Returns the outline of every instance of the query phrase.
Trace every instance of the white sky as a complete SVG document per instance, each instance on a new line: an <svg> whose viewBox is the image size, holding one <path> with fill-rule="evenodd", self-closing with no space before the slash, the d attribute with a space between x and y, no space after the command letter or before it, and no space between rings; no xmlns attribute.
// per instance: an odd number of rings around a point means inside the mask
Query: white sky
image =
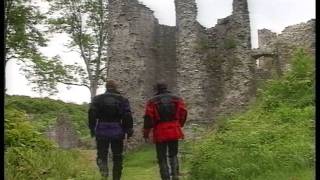
<svg viewBox="0 0 320 180"><path fill-rule="evenodd" d="M259 29L266 28L278 33L280 33L287 26L307 21L315 17L315 0L248 0L251 24L252 41L252 45L255 49L257 46L257 30ZM216 24L217 20L225 17L231 14L232 8L232 0L196 0L198 8L198 20L204 27L212 27ZM10 94L24 95L38 97L45 97L46 95L40 95L31 91L31 88L19 69L19 66L13 61L8 63L6 70L7 86L7 93ZM51 57L59 54L66 64L77 62L82 63L78 54L67 49L64 45L68 40L68 36L65 34L55 34L48 47L41 49L44 55ZM138 0L153 10L160 23L173 26L175 25L175 13L174 0ZM56 96L52 96L49 98L64 100L62 101L78 103L89 102L90 96L89 90L84 87L72 87L71 89L67 89L65 85L59 85L59 92ZM100 89L97 93L102 93L104 89ZM40 5L45 8L46 6L40 3Z"/></svg>

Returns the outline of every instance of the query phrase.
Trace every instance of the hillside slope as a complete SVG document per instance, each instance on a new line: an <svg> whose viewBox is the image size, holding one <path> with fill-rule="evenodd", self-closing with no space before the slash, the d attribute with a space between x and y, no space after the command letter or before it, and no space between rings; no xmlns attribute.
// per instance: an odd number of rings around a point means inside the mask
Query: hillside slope
<svg viewBox="0 0 320 180"><path fill-rule="evenodd" d="M301 51L297 51L292 62L291 70L281 78L267 81L263 89L259 90L259 94L257 102L251 106L249 110L243 114L217 122L221 125L206 136L202 141L196 144L192 160L192 165L191 169L192 179L201 180L207 180L211 179L218 180L234 179L241 180L262 180L270 179L274 180L297 179L314 179L315 146L315 118L314 89L315 85L314 70L314 60Z"/></svg>

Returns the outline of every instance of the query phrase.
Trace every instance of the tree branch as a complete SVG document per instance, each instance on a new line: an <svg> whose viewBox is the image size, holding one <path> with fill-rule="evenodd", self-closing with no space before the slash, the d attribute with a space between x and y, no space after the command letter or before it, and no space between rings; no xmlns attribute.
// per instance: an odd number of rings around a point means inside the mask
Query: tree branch
<svg viewBox="0 0 320 180"><path fill-rule="evenodd" d="M99 70L99 74L106 69L107 69L107 66Z"/></svg>
<svg viewBox="0 0 320 180"><path fill-rule="evenodd" d="M79 86L83 86L88 88L89 90L90 88L91 87L85 84L80 84L68 82L64 82L59 80L56 82L61 83L66 85Z"/></svg>
<svg viewBox="0 0 320 180"><path fill-rule="evenodd" d="M4 26L4 42L8 41L7 40L8 26L9 19L8 21L8 19L10 12L13 2L12 0L4 0L5 10L5 15L4 19L5 17ZM9 49L5 48L5 68L6 66L6 65L9 60L8 58L7 60L7 53L8 51L7 50Z"/></svg>

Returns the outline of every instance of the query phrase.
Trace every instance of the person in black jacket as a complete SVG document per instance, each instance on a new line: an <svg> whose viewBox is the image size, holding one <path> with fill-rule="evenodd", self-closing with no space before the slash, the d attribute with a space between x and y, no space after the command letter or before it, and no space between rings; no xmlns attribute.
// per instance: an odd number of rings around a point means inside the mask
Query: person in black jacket
<svg viewBox="0 0 320 180"><path fill-rule="evenodd" d="M102 177L108 177L108 152L109 146L111 146L113 161L113 180L120 180L122 171L123 150L125 135L129 139L133 134L133 119L131 113L129 101L124 97L117 91L117 87L115 81L109 80L106 84L106 91L104 94L98 95L93 98L88 112L89 118L89 126L91 134L91 137L96 137L97 151L97 164L101 173Z"/></svg>

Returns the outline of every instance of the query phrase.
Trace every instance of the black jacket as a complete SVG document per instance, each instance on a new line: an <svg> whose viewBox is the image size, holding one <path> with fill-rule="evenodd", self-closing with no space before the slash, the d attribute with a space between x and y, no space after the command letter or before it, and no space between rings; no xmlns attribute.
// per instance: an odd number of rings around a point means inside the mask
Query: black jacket
<svg viewBox="0 0 320 180"><path fill-rule="evenodd" d="M95 129L97 122L97 121L102 122L120 122L125 133L131 132L133 127L133 120L131 112L130 105L128 99L122 96L121 96L119 92L115 91L108 90L103 94L95 96L92 101L89 108L88 115L89 122L88 122L91 133L92 134L94 134Z"/></svg>

